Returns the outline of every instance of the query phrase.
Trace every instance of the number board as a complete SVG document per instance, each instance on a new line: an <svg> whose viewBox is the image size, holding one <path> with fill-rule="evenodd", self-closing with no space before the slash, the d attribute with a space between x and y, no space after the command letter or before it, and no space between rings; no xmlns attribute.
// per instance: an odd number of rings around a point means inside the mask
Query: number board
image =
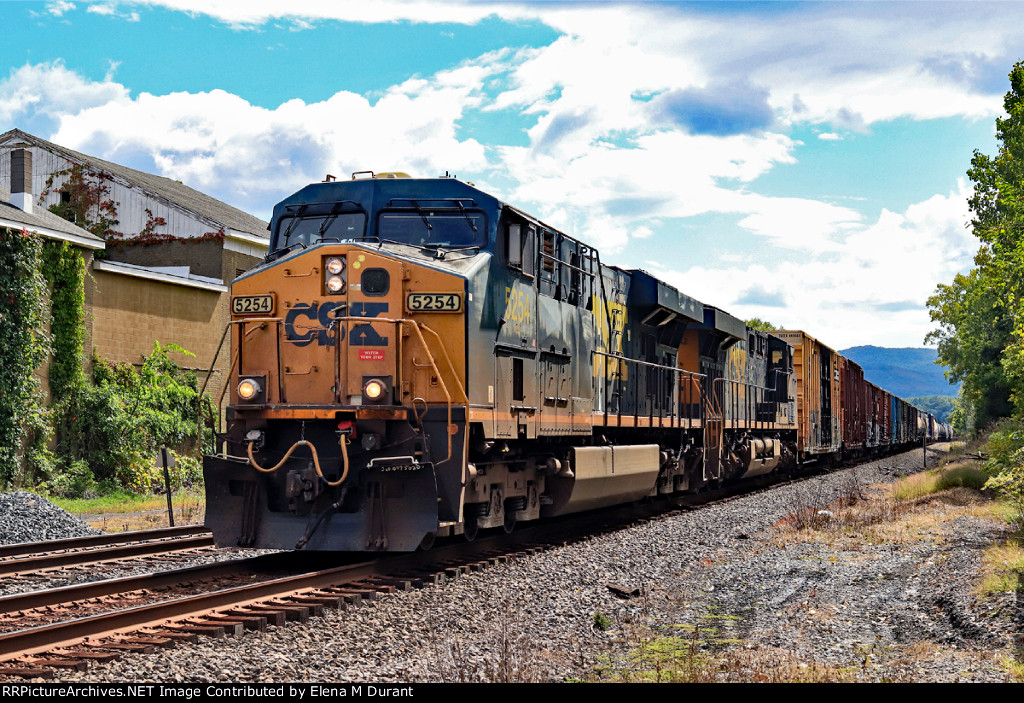
<svg viewBox="0 0 1024 703"><path fill-rule="evenodd" d="M232 299L232 313L237 315L242 314L272 314L274 311L274 297L271 295L258 295L254 296L234 296Z"/></svg>
<svg viewBox="0 0 1024 703"><path fill-rule="evenodd" d="M462 295L458 293L410 293L407 297L407 309L411 312L462 312Z"/></svg>

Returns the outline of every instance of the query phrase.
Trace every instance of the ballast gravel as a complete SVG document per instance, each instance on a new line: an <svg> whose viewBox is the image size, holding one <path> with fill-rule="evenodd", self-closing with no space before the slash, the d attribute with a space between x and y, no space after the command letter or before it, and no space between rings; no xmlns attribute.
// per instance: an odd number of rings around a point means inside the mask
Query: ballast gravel
<svg viewBox="0 0 1024 703"><path fill-rule="evenodd" d="M57 677L69 681L250 682L370 682L636 680L658 676L651 637L682 643L697 653L691 661L733 661L713 676L733 680L744 670L749 680L772 680L772 671L787 671L786 680L813 680L822 667L849 681L1005 681L1008 677L1004 657L1021 644L1022 608L1016 593L978 601L971 590L978 579L981 549L1006 537L995 522L965 514L896 540L789 540L778 522L800 506L821 506L864 485L892 481L921 467L920 450L638 525L416 591L380 597L375 603L235 638L210 639L149 655L136 655L84 672L59 672ZM639 597L621 598L609 586L641 591Z"/></svg>
<svg viewBox="0 0 1024 703"><path fill-rule="evenodd" d="M82 522L61 508L42 497L29 492L0 493L0 544L12 544L97 535L101 533Z"/></svg>

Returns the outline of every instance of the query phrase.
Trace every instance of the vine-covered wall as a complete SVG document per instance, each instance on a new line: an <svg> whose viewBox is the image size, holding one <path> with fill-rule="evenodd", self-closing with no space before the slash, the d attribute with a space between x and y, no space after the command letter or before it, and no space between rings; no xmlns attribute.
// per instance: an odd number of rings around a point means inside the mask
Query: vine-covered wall
<svg viewBox="0 0 1024 703"><path fill-rule="evenodd" d="M0 228L0 487L8 488L22 475L26 465L31 464L44 449L48 432L47 418L43 405L40 381L36 371L44 360L49 349L43 316L45 283L40 267L42 243L40 238L23 230Z"/></svg>
<svg viewBox="0 0 1024 703"><path fill-rule="evenodd" d="M48 381L52 400L61 400L83 383L83 351L85 332L85 264L82 252L66 242L47 241L43 248L43 270L50 287L50 330L52 342L52 357L49 367Z"/></svg>

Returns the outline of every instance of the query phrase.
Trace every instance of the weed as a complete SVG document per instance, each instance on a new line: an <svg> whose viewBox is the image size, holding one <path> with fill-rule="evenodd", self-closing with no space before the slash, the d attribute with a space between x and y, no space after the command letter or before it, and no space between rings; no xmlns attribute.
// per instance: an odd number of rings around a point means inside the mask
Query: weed
<svg viewBox="0 0 1024 703"><path fill-rule="evenodd" d="M986 549L983 555L983 565L984 575L977 589L980 595L990 595L1002 592L1015 592L1020 590L1024 584L1024 549L1018 542L1009 542L1002 545L992 546Z"/></svg>
<svg viewBox="0 0 1024 703"><path fill-rule="evenodd" d="M593 615L593 627L598 630L604 631L610 628L612 624L611 619L599 612L595 612Z"/></svg>
<svg viewBox="0 0 1024 703"><path fill-rule="evenodd" d="M909 501L953 487L966 487L980 490L984 487L989 477L981 468L965 463L957 463L939 469L921 472L904 478L893 487L892 492L893 498L899 501Z"/></svg>
<svg viewBox="0 0 1024 703"><path fill-rule="evenodd" d="M540 656L530 634L517 629L518 618L511 601L505 600L501 615L485 635L473 641L453 634L463 629L448 618L433 618L429 639L437 673L444 683L533 683L541 681Z"/></svg>
<svg viewBox="0 0 1024 703"><path fill-rule="evenodd" d="M167 524L166 509L166 495L144 495L122 492L113 492L98 498L88 499L72 499L48 496L53 503L84 520L93 527L106 531L149 529ZM175 513L175 525L195 524L202 521L205 510L205 496L201 490L191 489L174 493L172 501Z"/></svg>
<svg viewBox="0 0 1024 703"><path fill-rule="evenodd" d="M1002 662L1004 667L1009 675L1012 682L1020 683L1024 682L1024 650L1016 649L1013 656L1003 658Z"/></svg>

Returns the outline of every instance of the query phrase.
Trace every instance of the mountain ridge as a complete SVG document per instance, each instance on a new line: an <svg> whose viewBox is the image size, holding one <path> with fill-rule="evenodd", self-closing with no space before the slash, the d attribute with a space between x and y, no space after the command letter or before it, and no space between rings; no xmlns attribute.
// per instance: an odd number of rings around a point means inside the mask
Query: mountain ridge
<svg viewBox="0 0 1024 703"><path fill-rule="evenodd" d="M943 367L937 364L937 349L911 347L889 348L870 345L862 345L844 349L838 352L860 365L864 370L866 380L902 398L926 396L956 396L960 386L945 380Z"/></svg>

